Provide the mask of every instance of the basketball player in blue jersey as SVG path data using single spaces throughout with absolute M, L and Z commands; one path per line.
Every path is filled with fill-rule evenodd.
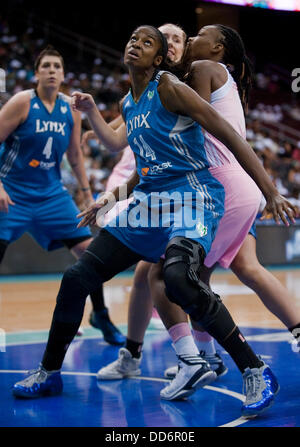
M 218 295 L 214 294 L 199 278 L 205 256 L 209 250 L 220 219 L 223 214 L 224 191 L 222 185 L 209 174 L 202 145 L 203 137 L 201 126 L 225 143 L 260 187 L 267 201 L 266 209 L 273 214 L 276 221 L 286 221 L 285 213 L 291 220 L 296 212 L 292 205 L 280 196 L 249 146 L 217 112 L 190 88 L 168 73 L 158 72 L 167 54 L 167 43 L 161 32 L 152 26 L 145 25 L 138 28 L 132 34 L 126 47 L 124 60 L 129 70 L 132 89 L 122 102 L 122 112 L 126 124 L 116 131 L 110 128 L 99 113 L 91 96 L 81 93 L 73 93 L 73 108 L 87 113 L 91 124 L 98 137 L 113 150 L 122 150 L 129 143 L 136 155 L 138 172 L 141 179 L 135 190 L 136 201 L 120 214 L 117 225 L 112 221 L 101 231 L 75 265 L 65 272 L 58 295 L 46 349 L 40 366 L 34 373 L 24 380 L 15 384 L 13 390 L 14 396 L 32 398 L 62 393 L 63 386 L 60 371 L 68 347 L 76 334 L 82 318 L 86 299 L 90 292 L 97 289 L 100 279 L 103 283 L 141 259 L 156 262 L 165 252 L 164 277 L 168 298 L 177 304 L 214 337 L 232 357 L 239 368 L 259 368 L 264 364 L 255 354 L 244 338 Z M 184 201 L 179 211 L 175 203 L 168 213 L 161 212 L 155 201 L 159 193 L 167 195 L 175 192 L 182 196 L 188 193 L 188 200 Z M 267 407 L 280 386 L 269 367 L 261 379 L 266 382 L 265 396 L 260 396 L 257 405 L 263 399 Z M 215 374 L 198 354 L 191 359 L 203 365 L 196 379 L 202 386 L 215 379 Z M 148 210 L 151 216 L 159 216 L 159 225 L 149 227 L 149 214 L 141 218 L 139 227 L 134 216 Z M 186 208 L 188 216 L 200 210 L 201 217 L 195 222 L 180 222 L 180 215 Z
M 92 203 L 93 199 L 85 171 L 80 144 L 81 120 L 80 113 L 72 111 L 70 107 L 70 98 L 59 92 L 64 76 L 63 58 L 53 47 L 48 47 L 39 55 L 35 64 L 35 73 L 38 84 L 36 90 L 29 90 L 18 93 L 9 100 L 0 112 L 0 140 L 2 143 L 0 161 L 0 263 L 8 245 L 18 239 L 24 232 L 28 231 L 43 248 L 50 251 L 66 245 L 76 258 L 80 257 L 93 239 L 89 229 L 78 229 L 77 207 L 61 181 L 60 165 L 65 152 L 81 189 L 84 194 L 86 204 Z M 123 344 L 125 338 L 116 327 L 112 324 L 99 292 L 95 291 L 92 295 L 92 301 L 97 303 L 100 309 L 97 313 L 102 315 L 101 326 L 105 339 L 112 344 Z

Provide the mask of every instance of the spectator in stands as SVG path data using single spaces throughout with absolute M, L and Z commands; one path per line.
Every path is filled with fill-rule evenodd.
M 289 161 L 292 157 L 293 150 L 294 148 L 290 142 L 286 141 L 284 141 L 282 145 L 280 145 L 278 153 L 278 157 L 284 161 L 287 160 Z
M 300 108 L 298 103 L 295 99 L 285 104 L 264 104 L 267 98 L 274 99 L 274 92 L 280 88 L 279 80 L 270 72 L 263 73 L 259 72 L 256 76 L 256 85 L 259 101 L 249 112 L 250 121 L 247 126 L 247 138 L 256 153 L 268 160 L 273 154 L 285 163 L 288 163 L 287 159 L 300 160 L 300 147 L 289 147 L 289 143 L 280 144 L 273 136 L 265 134 L 262 128 L 265 123 L 276 123 L 287 117 L 296 124 L 300 119 Z M 119 113 L 118 101 L 129 91 L 129 75 L 119 67 L 115 68 L 107 64 L 103 55 L 99 53 L 82 69 L 82 63 L 77 63 L 75 59 L 70 66 L 70 71 L 66 74 L 64 83 L 60 90 L 70 96 L 74 90 L 81 89 L 92 94 L 97 100 L 98 108 L 107 122 L 113 120 Z M 5 69 L 7 73 L 6 85 L 9 92 L 0 96 L 0 107 L 9 99 L 10 95 L 22 90 L 33 88 L 34 84 L 33 62 L 41 47 L 45 45 L 45 37 L 36 34 L 34 27 L 29 26 L 20 36 L 13 34 L 8 22 L 0 15 L 0 67 Z M 94 158 L 105 153 L 105 147 L 99 145 L 95 142 L 89 141 L 90 148 L 82 147 L 85 155 L 86 168 L 90 166 Z M 73 191 L 69 170 L 65 170 L 63 177 L 67 182 L 68 189 Z M 86 130 L 90 128 L 83 115 L 83 129 Z M 276 170 L 281 168 L 277 165 L 272 168 Z M 281 170 L 278 176 L 283 179 Z M 267 93 L 271 91 L 272 95 Z
M 292 159 L 295 160 L 300 161 L 300 140 L 294 148 L 292 152 Z
M 298 162 L 294 164 L 289 171 L 288 176 L 288 181 L 290 185 L 290 190 L 294 192 L 295 188 L 300 189 L 300 162 Z
M 297 121 L 300 121 L 300 108 L 298 104 L 296 104 L 290 108 L 288 112 L 288 113 L 290 116 L 292 118 Z

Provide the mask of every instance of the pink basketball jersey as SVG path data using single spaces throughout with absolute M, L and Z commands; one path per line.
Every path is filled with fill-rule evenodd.
M 115 165 L 111 175 L 121 180 L 125 183 L 134 171 L 136 166 L 134 153 L 133 152 L 130 147 L 131 146 L 127 146 L 123 151 L 122 157 L 121 158 L 119 162 Z
M 225 65 L 221 64 L 227 72 L 228 78 L 225 84 L 211 94 L 211 104 L 232 126 L 243 138 L 246 138 L 246 134 L 245 121 L 243 109 L 236 84 L 233 78 L 227 69 Z M 218 167 L 229 164 L 238 164 L 237 160 L 229 149 L 218 140 L 206 131 L 204 131 L 205 137 L 205 147 L 207 158 L 211 168 Z

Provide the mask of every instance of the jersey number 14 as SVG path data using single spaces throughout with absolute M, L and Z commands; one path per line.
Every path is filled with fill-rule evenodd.
M 153 161 L 156 160 L 156 156 L 154 151 L 145 141 L 141 135 L 139 137 L 140 141 L 137 140 L 137 138 L 134 138 L 134 143 L 139 147 L 140 155 L 143 158 L 149 158 Z

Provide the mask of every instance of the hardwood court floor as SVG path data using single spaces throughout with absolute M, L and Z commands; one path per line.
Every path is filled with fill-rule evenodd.
M 0 282 L 1 303 L 0 344 L 0 427 L 53 427 L 99 427 L 106 429 L 99 434 L 106 436 L 108 428 L 143 427 L 153 431 L 152 427 L 179 428 L 189 427 L 194 430 L 204 427 L 238 427 L 250 429 L 254 427 L 300 427 L 299 354 L 290 343 L 290 334 L 279 320 L 267 311 L 256 296 L 230 273 L 219 272 L 214 275 L 213 284 L 214 290 L 220 294 L 246 338 L 253 348 L 270 367 L 277 377 L 281 388 L 273 406 L 265 414 L 250 420 L 241 417 L 241 406 L 244 399 L 242 388 L 242 376 L 229 355 L 217 343 L 216 345 L 228 369 L 228 373 L 210 385 L 198 390 L 186 400 L 168 402 L 160 399 L 160 391 L 168 381 L 162 376 L 165 369 L 177 363 L 168 333 L 150 325 L 145 336 L 140 376 L 121 380 L 101 381 L 96 378 L 98 369 L 117 359 L 119 348 L 105 343 L 100 332 L 90 327 L 88 321 L 91 304 L 87 302 L 83 321 L 84 333 L 82 337 L 76 337 L 69 347 L 62 369 L 63 393 L 59 396 L 30 400 L 15 399 L 11 392 L 12 385 L 25 377 L 25 372 L 39 365 L 45 348 L 56 295 L 60 284 L 59 277 L 26 277 L 2 278 Z M 126 333 L 127 304 L 133 275 L 121 275 L 106 284 L 105 289 L 106 302 L 113 320 Z M 300 304 L 300 269 L 274 270 L 274 274 L 285 284 L 292 294 L 297 308 Z
M 0 282 L 0 327 L 7 332 L 35 330 L 45 330 L 49 328 L 55 303 L 56 296 L 59 289 L 60 281 L 60 275 L 38 276 L 4 277 Z M 215 292 L 220 294 L 224 302 L 232 314 L 237 324 L 244 326 L 250 326 L 270 328 L 284 328 L 283 324 L 272 314 L 268 311 L 254 292 L 242 284 L 231 272 L 219 271 L 213 275 L 212 285 Z M 127 314 L 128 300 L 132 282 L 132 275 L 123 274 L 113 279 L 105 284 L 105 302 L 110 311 L 111 317 L 116 324 L 127 324 Z M 273 274 L 285 285 L 295 299 L 295 306 L 300 307 L 300 269 L 273 269 Z M 91 304 L 88 298 L 82 323 L 82 327 L 89 327 L 88 318 L 91 308 Z

